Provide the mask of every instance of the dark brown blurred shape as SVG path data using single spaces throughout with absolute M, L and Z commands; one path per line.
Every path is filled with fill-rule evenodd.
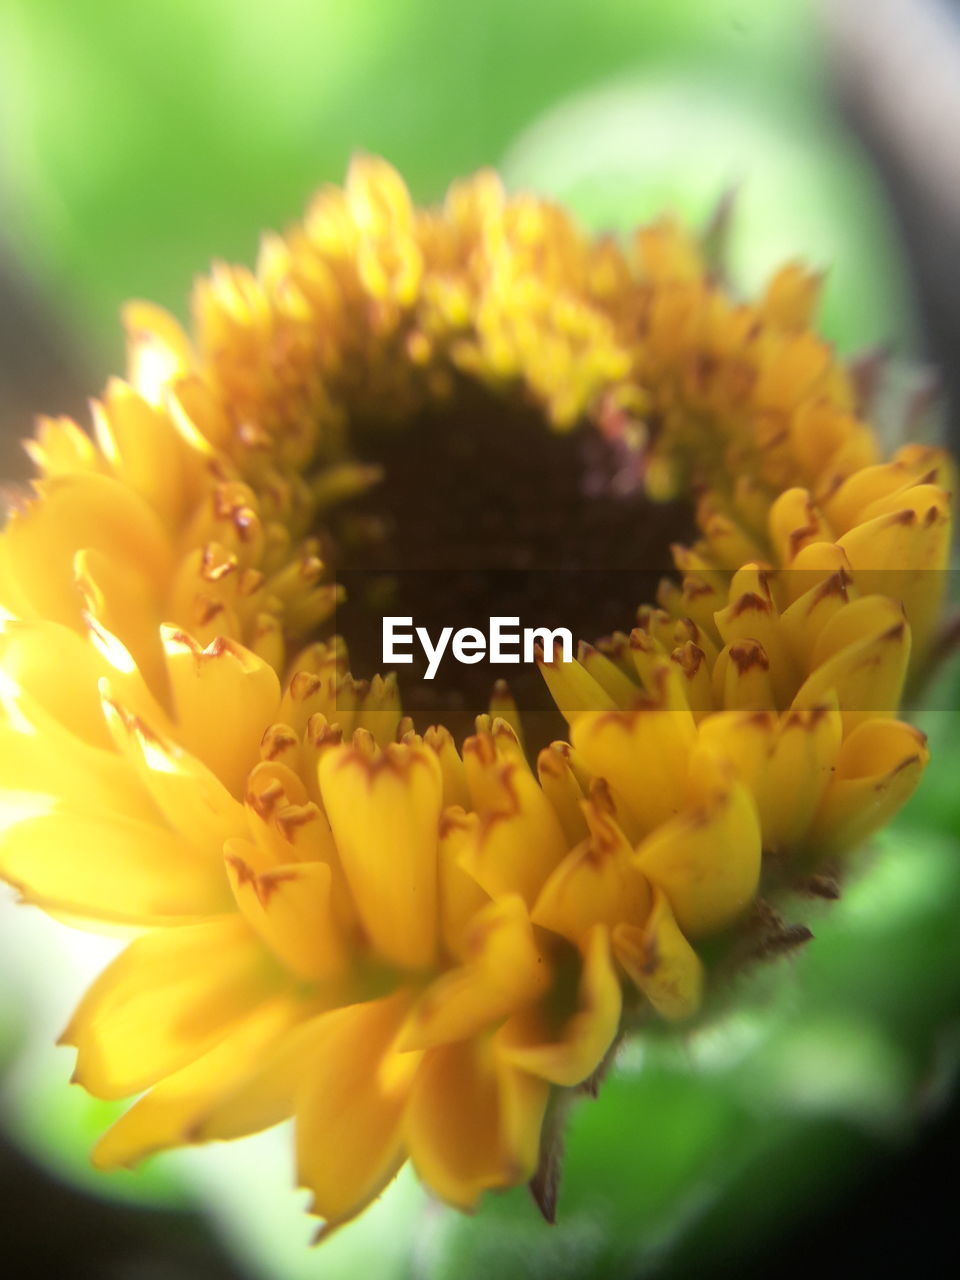
M 6 251 L 0 245 L 0 476 L 4 481 L 19 480 L 29 475 L 29 465 L 19 441 L 31 432 L 37 414 L 84 416 L 87 397 L 95 390 L 85 372 L 86 363 L 65 325 L 59 321 L 52 306 L 41 298 L 35 286 L 22 275 Z
M 100 1201 L 59 1183 L 0 1137 L 0 1204 L 2 1208 L 0 1235 L 4 1273 L 12 1280 L 243 1280 L 243 1276 L 223 1254 L 208 1224 L 194 1213 Z

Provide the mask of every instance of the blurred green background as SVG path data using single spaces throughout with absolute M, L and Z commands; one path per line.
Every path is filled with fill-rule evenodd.
M 436 199 L 452 178 L 486 164 L 502 165 L 513 186 L 530 184 L 568 199 L 589 223 L 624 226 L 670 205 L 701 219 L 726 187 L 738 183 L 743 198 L 734 259 L 749 284 L 785 254 L 805 254 L 832 271 L 825 316 L 833 337 L 852 344 L 904 335 L 906 324 L 895 251 L 871 171 L 825 100 L 821 59 L 809 5 L 802 0 L 680 0 L 666 5 L 643 0 L 540 0 L 455 6 L 434 0 L 178 0 L 132 5 L 121 0 L 5 0 L 0 21 L 0 103 L 5 119 L 0 175 L 6 245 L 39 278 L 80 334 L 90 357 L 118 359 L 116 309 L 129 296 L 149 297 L 182 313 L 192 279 L 213 257 L 251 261 L 259 231 L 289 224 L 317 184 L 341 179 L 351 153 L 360 148 L 385 155 L 403 171 L 418 199 Z
M 883 342 L 910 356 L 918 340 L 913 284 L 877 173 L 834 107 L 812 6 L 802 0 L 491 0 L 472 6 L 429 0 L 172 0 L 144 5 L 114 0 L 4 0 L 0 17 L 0 253 L 11 288 L 0 331 L 10 351 L 26 306 L 52 372 L 30 384 L 35 411 L 77 407 L 123 359 L 117 309 L 128 296 L 154 298 L 185 318 L 191 279 L 215 257 L 252 262 L 259 232 L 292 222 L 316 185 L 340 180 L 355 149 L 382 153 L 403 171 L 417 199 L 438 199 L 450 180 L 481 165 L 498 165 L 512 187 L 530 186 L 568 202 L 590 227 L 624 229 L 669 207 L 700 226 L 726 190 L 739 191 L 729 253 L 735 285 L 753 289 L 783 257 L 802 257 L 829 270 L 821 323 L 844 352 Z M 86 1169 L 86 1150 L 109 1110 L 67 1087 L 69 1055 L 50 1046 L 71 999 L 104 952 L 22 908 L 0 914 L 0 1051 L 6 1058 L 5 1125 L 19 1145 L 84 1192 L 176 1209 L 177 1230 L 188 1234 L 191 1205 L 207 1214 L 237 1274 L 284 1277 L 387 1276 L 588 1275 L 748 1273 L 749 1257 L 776 1258 L 784 1275 L 796 1233 L 835 1230 L 816 1216 L 866 1169 L 913 1141 L 919 1119 L 947 1097 L 960 1043 L 960 876 L 956 714 L 927 710 L 935 757 L 921 795 L 863 863 L 842 903 L 816 913 L 814 945 L 745 982 L 735 1014 L 691 1038 L 630 1046 L 600 1097 L 575 1109 L 557 1228 L 545 1229 L 524 1192 L 492 1198 L 473 1220 L 432 1207 L 407 1177 L 367 1217 L 312 1255 L 299 1199 L 290 1192 L 285 1132 L 206 1152 L 161 1158 L 136 1177 L 97 1178 Z M 164 1258 L 163 1231 L 110 1209 L 147 1257 Z M 30 428 L 9 367 L 0 412 L 8 438 Z M 207 1255 L 189 1254 L 155 1274 L 213 1274 Z M 51 1199 L 23 1211 L 45 1216 L 54 1248 L 59 1222 Z M 949 671 L 930 706 L 959 706 Z M 94 1253 L 61 1274 L 100 1276 Z

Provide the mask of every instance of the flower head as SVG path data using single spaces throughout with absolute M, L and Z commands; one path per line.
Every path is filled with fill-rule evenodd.
M 5 805 L 0 870 L 25 899 L 71 922 L 127 926 L 136 936 L 87 992 L 62 1038 L 77 1049 L 76 1079 L 100 1098 L 142 1095 L 96 1146 L 95 1161 L 109 1168 L 182 1143 L 234 1138 L 295 1115 L 298 1171 L 328 1229 L 358 1214 L 407 1159 L 438 1197 L 469 1210 L 484 1191 L 533 1179 L 543 1158 L 544 1115 L 562 1093 L 597 1081 L 621 1036 L 647 1020 L 695 1017 L 718 981 L 714 958 L 775 950 L 793 935 L 775 910 L 786 892 L 810 886 L 905 803 L 928 758 L 922 734 L 896 718 L 908 667 L 929 646 L 949 543 L 949 463 L 940 451 L 909 444 L 887 460 L 859 410 L 853 379 L 809 326 L 818 279 L 791 263 L 752 304 L 731 299 L 708 274 L 695 243 L 669 221 L 640 229 L 629 245 L 585 237 L 562 211 L 530 197 L 508 197 L 487 172 L 452 187 L 441 209 L 415 209 L 399 176 L 379 160 L 352 165 L 345 188 L 320 192 L 301 227 L 265 239 L 256 273 L 219 264 L 196 288 L 192 339 L 167 315 L 141 302 L 128 306 L 129 372 L 94 405 L 92 438 L 69 420 L 42 421 L 28 448 L 40 475 L 12 511 L 0 544 Z M 580 573 L 571 603 L 586 642 L 572 664 L 541 651 L 540 673 L 568 729 L 551 733 L 501 684 L 464 738 L 461 714 L 370 662 L 370 618 L 398 591 L 435 619 L 451 604 L 436 569 L 461 592 L 486 570 L 528 571 L 531 599 L 560 573 Z M 649 604 L 635 597 L 636 571 L 665 570 L 674 565 Z M 365 679 L 352 675 L 340 623 Z

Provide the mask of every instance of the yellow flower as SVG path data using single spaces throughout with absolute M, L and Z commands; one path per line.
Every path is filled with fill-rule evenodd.
M 40 475 L 12 512 L 0 544 L 3 814 L 0 872 L 29 901 L 74 924 L 129 929 L 134 940 L 88 991 L 62 1038 L 77 1049 L 76 1079 L 99 1098 L 141 1096 L 96 1146 L 95 1162 L 111 1168 L 177 1144 L 232 1138 L 295 1116 L 298 1174 L 327 1230 L 359 1213 L 409 1158 L 426 1186 L 450 1204 L 470 1210 L 484 1191 L 535 1178 L 545 1112 L 561 1091 L 595 1083 L 622 1035 L 651 1018 L 685 1021 L 699 1012 L 717 975 L 703 957 L 774 947 L 788 935 L 775 909 L 886 821 L 914 789 L 928 757 L 922 735 L 896 717 L 909 665 L 927 650 L 937 619 L 949 541 L 951 465 L 939 451 L 910 444 L 885 461 L 844 368 L 808 327 L 819 281 L 791 263 L 754 304 L 732 300 L 708 276 L 696 245 L 669 221 L 640 229 L 629 245 L 584 237 L 562 211 L 530 197 L 508 197 L 488 172 L 453 186 L 441 208 L 415 209 L 399 177 L 381 161 L 354 162 L 344 188 L 321 191 L 301 227 L 265 239 L 256 273 L 220 264 L 196 287 L 193 338 L 154 306 L 128 306 L 129 370 L 93 407 L 93 438 L 68 420 L 42 421 L 28 448 Z M 500 684 L 464 739 L 462 709 L 373 671 L 370 633 L 387 599 L 441 621 L 486 570 L 527 573 L 532 609 L 568 573 L 571 614 L 588 639 L 572 664 L 541 652 L 539 667 L 569 733 Z M 654 604 L 637 606 L 637 571 L 667 571 Z M 351 675 L 342 624 L 366 679 Z

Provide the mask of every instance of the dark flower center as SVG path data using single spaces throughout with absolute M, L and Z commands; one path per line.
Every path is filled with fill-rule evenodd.
M 575 642 L 633 628 L 638 604 L 653 601 L 659 580 L 672 570 L 670 543 L 690 538 L 694 520 L 689 502 L 654 503 L 643 493 L 640 452 L 628 448 L 613 422 L 604 430 L 590 422 L 564 433 L 551 429 L 537 409 L 499 397 L 472 384 L 464 384 L 450 403 L 427 408 L 408 424 L 356 424 L 351 431 L 357 457 L 383 467 L 384 480 L 342 513 L 334 528 L 338 579 L 347 589 L 347 603 L 339 609 L 335 626 L 347 640 L 353 674 L 365 678 L 383 669 L 381 618 L 386 614 L 409 617 L 435 639 L 445 627 L 475 627 L 486 633 L 491 615 L 518 618 L 520 627 L 567 627 Z M 539 721 L 544 742 L 564 730 L 534 666 L 461 665 L 448 654 L 433 680 L 426 681 L 422 648 L 413 644 L 413 665 L 397 667 L 404 709 L 421 730 L 434 721 L 446 724 L 458 738 L 471 730 L 475 714 L 487 708 L 494 680 L 505 677 L 527 724 Z

